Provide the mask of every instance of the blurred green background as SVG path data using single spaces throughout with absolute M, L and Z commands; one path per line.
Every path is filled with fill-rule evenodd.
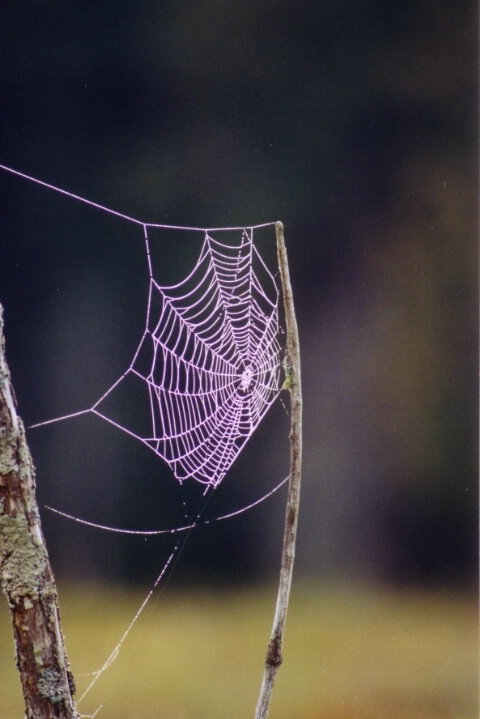
M 284 222 L 301 334 L 305 399 L 305 454 L 302 509 L 292 612 L 272 717 L 475 717 L 476 626 L 474 597 L 477 592 L 477 66 L 477 5 L 472 2 L 280 2 L 92 2 L 81 0 L 64 3 L 5 2 L 0 9 L 0 162 L 143 221 L 196 226 L 251 224 L 279 219 Z M 136 228 L 5 173 L 0 173 L 1 248 L 0 299 L 5 308 L 7 350 L 20 412 L 27 425 L 90 406 L 128 367 L 143 327 L 147 286 L 142 241 Z M 246 716 L 253 711 L 271 621 L 283 526 L 284 493 L 246 514 L 196 531 L 185 545 L 159 603 L 98 687 L 109 696 L 100 716 Z M 97 522 L 143 529 L 179 523 L 185 500 L 167 468 L 125 436 L 89 417 L 27 433 L 37 468 L 39 501 Z M 93 669 L 111 650 L 172 548 L 168 541 L 106 536 L 42 512 L 48 546 L 62 589 L 62 611 L 75 674 Z M 209 517 L 226 513 L 254 501 L 288 473 L 288 417 L 278 402 L 208 505 Z M 10 704 L 10 691 L 18 693 L 7 620 L 2 613 L 0 698 L 8 719 L 19 715 L 21 703 Z M 172 235 L 165 271 L 172 282 L 192 258 L 172 249 L 178 238 Z M 260 251 L 273 262 L 274 241 L 262 236 Z
M 369 719 L 373 717 L 395 719 L 477 719 L 477 604 L 474 598 L 447 592 L 411 590 L 392 591 L 383 587 L 337 585 L 297 582 L 294 588 L 284 647 L 284 665 L 279 670 L 269 716 L 273 719 Z M 210 587 L 163 596 L 143 617 L 116 660 L 81 705 L 82 712 L 88 715 L 104 703 L 99 715 L 121 719 L 196 719 L 253 717 L 272 617 L 275 587 L 250 589 L 237 587 L 219 592 Z M 91 679 L 80 672 L 99 669 L 114 647 L 143 599 L 142 593 L 81 584 L 61 591 L 62 620 L 79 695 Z M 11 648 L 2 641 L 0 652 L 2 671 L 2 717 L 22 717 L 22 700 Z M 2 637 L 9 631 L 6 611 L 0 612 Z

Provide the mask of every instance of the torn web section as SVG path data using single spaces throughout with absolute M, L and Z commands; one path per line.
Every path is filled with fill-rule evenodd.
M 279 392 L 278 291 L 274 279 L 253 243 L 255 230 L 213 231 L 195 235 L 198 255 L 195 259 L 189 255 L 191 269 L 181 281 L 174 284 L 161 284 L 166 262 L 154 262 L 158 229 L 149 228 L 146 247 L 151 269 L 150 287 L 145 331 L 132 364 L 119 384 L 133 381 L 142 385 L 144 403 L 148 404 L 149 428 L 144 427 L 138 438 L 168 463 L 179 482 L 192 479 L 204 485 L 215 487 L 219 484 Z M 182 233 L 176 233 L 177 248 L 184 240 Z M 121 428 L 136 436 L 133 431 L 118 423 Z M 163 260 L 169 255 L 162 251 Z

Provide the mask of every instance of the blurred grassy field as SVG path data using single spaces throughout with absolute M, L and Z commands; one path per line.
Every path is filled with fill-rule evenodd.
M 478 638 L 477 601 L 470 596 L 429 591 L 398 591 L 351 586 L 295 585 L 284 644 L 284 663 L 279 672 L 269 719 L 477 719 Z M 163 591 L 148 607 L 123 646 L 122 653 L 79 707 L 83 714 L 91 714 L 103 702 L 97 719 L 252 719 L 263 669 L 263 660 L 273 617 L 275 587 L 224 591 L 216 593 Z M 141 592 L 121 593 L 118 588 L 89 586 L 60 586 L 60 597 L 63 627 L 79 696 L 90 679 L 80 673 L 98 669 L 116 644 L 143 599 Z M 0 605 L 0 716 L 4 719 L 23 718 L 23 705 L 13 655 L 13 645 L 5 601 Z

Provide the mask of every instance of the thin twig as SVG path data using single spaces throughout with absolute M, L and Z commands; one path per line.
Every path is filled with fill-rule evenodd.
M 276 231 L 278 258 L 283 292 L 287 334 L 287 345 L 284 366 L 286 377 L 284 387 L 290 391 L 291 410 L 290 455 L 290 475 L 286 511 L 280 577 L 272 632 L 267 651 L 263 680 L 256 709 L 255 719 L 266 719 L 269 708 L 275 677 L 282 660 L 282 645 L 291 588 L 295 551 L 300 495 L 302 452 L 302 404 L 300 356 L 298 332 L 282 223 L 276 222 Z
M 16 411 L 16 405 L 5 355 L 3 328 L 3 310 L 0 304 L 0 584 L 7 598 L 12 621 L 17 660 L 26 707 L 26 719 L 77 719 L 77 712 L 73 698 L 74 688 L 73 678 L 70 672 L 60 625 L 56 588 L 41 527 L 35 495 L 35 471 L 26 440 L 23 424 Z

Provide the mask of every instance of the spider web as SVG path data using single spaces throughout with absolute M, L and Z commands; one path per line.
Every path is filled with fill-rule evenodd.
M 180 482 L 190 478 L 211 488 L 217 487 L 279 393 L 280 361 L 278 302 L 279 293 L 274 279 L 253 243 L 254 228 L 236 230 L 228 243 L 224 240 L 225 230 L 221 231 L 222 241 L 213 237 L 214 231 L 205 231 L 203 245 L 195 266 L 185 279 L 175 285 L 161 286 L 153 276 L 148 231 L 145 225 L 145 239 L 150 279 L 145 330 L 129 368 L 90 409 L 42 422 L 42 426 L 90 411 L 141 441 L 169 464 L 175 476 Z M 114 411 L 109 409 L 109 401 L 124 381 L 132 377 L 141 380 L 148 393 L 149 430 L 142 433 L 117 420 Z
M 31 425 L 31 429 L 92 412 L 141 441 L 168 463 L 178 481 L 192 479 L 208 487 L 217 487 L 279 393 L 280 354 L 278 308 L 279 291 L 274 278 L 254 245 L 254 230 L 274 225 L 274 222 L 250 227 L 205 229 L 145 223 L 8 167 L 0 164 L 1 169 L 93 207 L 143 227 L 149 275 L 149 290 L 144 333 L 129 367 L 92 407 Z M 193 270 L 178 284 L 163 287 L 153 275 L 149 238 L 149 228 L 204 232 L 203 246 Z M 123 382 L 132 376 L 142 380 L 148 390 L 150 424 L 149 433 L 136 431 L 109 412 L 108 401 Z
M 279 290 L 276 282 L 254 243 L 254 231 L 275 224 L 269 223 L 248 227 L 206 229 L 145 223 L 0 164 L 0 168 L 69 197 L 143 227 L 149 279 L 149 287 L 144 331 L 129 367 L 92 407 L 29 426 L 38 427 L 92 413 L 134 437 L 167 462 L 178 481 L 192 480 L 205 486 L 204 495 L 218 486 L 280 392 Z M 187 231 L 204 236 L 200 253 L 191 272 L 177 284 L 161 285 L 154 276 L 149 231 L 154 228 Z M 200 522 L 201 507 L 179 528 L 148 531 L 119 529 L 90 522 L 50 507 L 51 511 L 85 525 L 119 533 L 149 535 L 187 533 L 200 525 L 233 517 L 262 502 L 286 483 L 287 477 L 265 495 L 248 506 L 222 516 Z M 131 380 L 139 383 L 146 395 L 149 416 L 147 432 L 132 426 L 127 419 L 119 420 L 115 408 L 115 396 L 125 387 L 128 396 Z M 153 586 L 113 650 L 81 695 L 79 705 L 118 655 L 123 644 L 165 575 L 182 545 L 181 539 L 177 539 Z
M 271 222 L 253 226 L 207 229 L 146 223 L 1 164 L 0 169 L 107 213 L 143 227 L 149 275 L 149 288 L 145 329 L 131 364 L 121 377 L 89 408 L 34 424 L 30 428 L 43 426 L 92 412 L 141 441 L 167 462 L 178 480 L 192 479 L 211 488 L 217 487 L 279 393 L 280 356 L 278 307 L 279 291 L 275 279 L 254 245 L 254 230 L 275 225 Z M 155 279 L 152 267 L 149 237 L 150 227 L 204 233 L 203 245 L 195 266 L 185 279 L 176 284 L 164 287 Z M 135 431 L 108 413 L 108 401 L 124 381 L 131 376 L 140 379 L 147 388 L 150 419 L 149 433 Z M 223 238 L 234 235 L 229 242 Z

